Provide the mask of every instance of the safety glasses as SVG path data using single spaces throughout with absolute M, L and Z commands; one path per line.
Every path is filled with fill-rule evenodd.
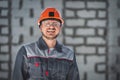
M 56 27 L 60 27 L 61 24 L 59 22 L 55 21 L 55 22 L 43 21 L 42 24 L 44 24 L 45 27 L 51 27 L 49 26 Z

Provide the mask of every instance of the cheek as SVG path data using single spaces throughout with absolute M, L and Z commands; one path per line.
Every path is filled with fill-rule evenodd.
M 43 32 L 46 30 L 44 28 L 40 28 L 40 31 Z
M 61 30 L 61 28 L 57 29 L 58 32 L 62 31 Z
M 41 24 L 40 29 L 41 32 L 45 31 L 43 26 Z

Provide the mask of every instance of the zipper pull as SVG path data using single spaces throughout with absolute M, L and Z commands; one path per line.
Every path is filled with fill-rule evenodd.
M 50 53 L 50 49 L 48 49 L 48 55 Z

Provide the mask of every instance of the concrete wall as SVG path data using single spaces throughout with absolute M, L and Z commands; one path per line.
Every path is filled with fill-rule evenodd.
M 37 25 L 37 20 L 42 10 L 47 7 L 54 7 L 58 9 L 61 13 L 63 17 L 65 22 L 63 26 L 64 26 L 61 33 L 58 38 L 59 41 L 67 46 L 75 52 L 81 80 L 120 80 L 120 69 L 119 71 L 120 63 L 120 30 L 120 1 L 118 0 L 0 0 L 0 80 L 10 80 L 10 79 L 14 65 L 14 63 L 16 56 L 17 52 L 21 46 L 21 45 L 33 42 L 37 40 L 41 34 Z

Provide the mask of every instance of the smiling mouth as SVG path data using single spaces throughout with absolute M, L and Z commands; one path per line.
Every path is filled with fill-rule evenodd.
M 55 33 L 55 31 L 48 30 L 47 32 L 50 33 Z

